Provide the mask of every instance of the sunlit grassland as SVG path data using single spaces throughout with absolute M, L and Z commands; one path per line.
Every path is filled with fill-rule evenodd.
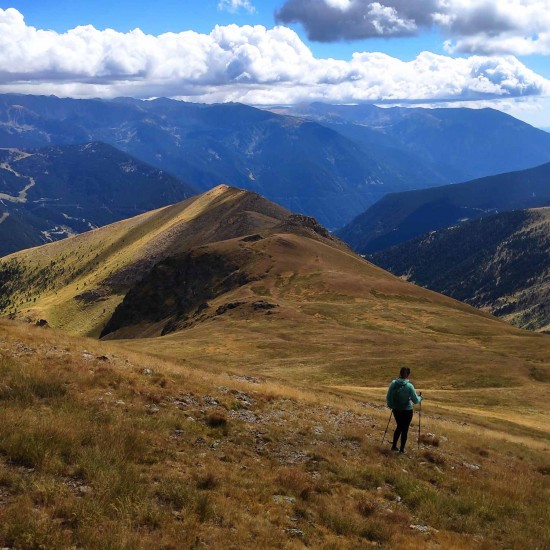
M 520 421 L 525 398 L 534 394 L 537 384 L 484 390 L 442 390 L 418 380 L 427 395 L 423 408 L 423 433 L 436 433 L 437 446 L 426 443 L 416 448 L 416 415 L 407 458 L 395 456 L 379 443 L 388 418 L 382 405 L 385 387 L 333 387 L 284 381 L 259 375 L 245 378 L 234 368 L 210 371 L 208 355 L 188 362 L 165 360 L 125 350 L 119 344 L 67 337 L 57 332 L 1 321 L 0 326 L 0 544 L 16 548 L 179 548 L 201 545 L 213 548 L 361 548 L 370 544 L 390 548 L 416 548 L 440 545 L 447 548 L 546 548 L 550 543 L 547 527 L 550 462 L 544 416 L 544 401 L 531 403 L 533 420 Z M 541 397 L 548 383 L 540 382 Z M 495 414 L 509 410 L 505 419 Z M 425 534 L 409 526 L 421 526 Z

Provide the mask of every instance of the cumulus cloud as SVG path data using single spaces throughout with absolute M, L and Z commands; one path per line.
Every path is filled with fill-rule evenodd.
M 250 13 L 254 13 L 256 11 L 250 0 L 220 0 L 218 3 L 218 9 L 224 11 L 228 11 L 232 13 L 237 13 L 241 8 Z
M 262 26 L 217 26 L 209 35 L 190 31 L 151 36 L 137 29 L 125 34 L 110 30 L 100 31 L 91 26 L 81 26 L 63 33 L 42 30 L 26 25 L 23 16 L 15 9 L 0 10 L 0 92 L 39 93 L 78 97 L 112 97 L 117 96 L 152 97 L 165 96 L 205 102 L 238 101 L 253 104 L 270 104 L 317 100 L 334 102 L 385 101 L 458 101 L 498 98 L 504 99 L 550 95 L 550 82 L 527 68 L 513 56 L 455 58 L 423 52 L 416 59 L 406 62 L 381 53 L 355 53 L 350 60 L 317 59 L 295 32 L 283 26 L 267 29 Z
M 302 23 L 310 39 L 323 42 L 381 37 L 408 36 L 415 35 L 430 28 L 437 28 L 447 37 L 446 48 L 452 52 L 493 54 L 498 53 L 511 53 L 519 55 L 534 53 L 550 54 L 550 0 L 362 0 L 286 0 L 282 8 L 276 11 L 276 19 L 283 23 Z

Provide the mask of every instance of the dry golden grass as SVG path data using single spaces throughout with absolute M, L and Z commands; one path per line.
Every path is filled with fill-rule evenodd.
M 387 548 L 546 548 L 550 543 L 548 528 L 550 472 L 548 449 L 511 442 L 507 436 L 507 426 L 495 419 L 491 430 L 500 432 L 500 439 L 468 422 L 464 425 L 459 412 L 447 417 L 425 400 L 424 428 L 439 437 L 439 447 L 428 444 L 416 448 L 416 433 L 411 434 L 408 456 L 395 456 L 379 444 L 387 419 L 382 389 L 359 395 L 359 390 L 314 387 L 240 374 L 199 369 L 124 350 L 116 343 L 101 343 L 13 322 L 0 321 L 0 546 L 17 548 L 180 548 L 204 546 L 211 548 L 362 548 L 370 545 Z M 526 439 L 536 440 L 536 434 L 527 430 Z

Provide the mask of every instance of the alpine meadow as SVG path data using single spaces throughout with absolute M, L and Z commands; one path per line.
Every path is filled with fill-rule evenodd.
M 457 1 L 269 0 L 71 2 L 0 2 L 0 550 L 362 549 L 541 550 L 550 549 L 550 263 L 550 88 L 549 51 L 550 0 Z

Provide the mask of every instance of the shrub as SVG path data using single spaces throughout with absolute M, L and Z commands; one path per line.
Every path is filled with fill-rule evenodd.
M 420 442 L 426 445 L 434 446 L 435 447 L 439 447 L 440 443 L 440 438 L 436 434 L 428 433 L 426 434 L 421 434 L 420 438 Z
M 197 488 L 203 490 L 209 490 L 214 488 L 218 485 L 219 481 L 213 473 L 210 472 L 200 477 L 197 481 Z
M 435 464 L 441 465 L 445 463 L 445 458 L 440 454 L 429 450 L 425 450 L 423 454 L 424 458 L 429 462 Z
M 212 428 L 219 427 L 223 427 L 227 426 L 228 420 L 226 414 L 222 411 L 213 411 L 208 414 L 206 419 L 206 423 Z

